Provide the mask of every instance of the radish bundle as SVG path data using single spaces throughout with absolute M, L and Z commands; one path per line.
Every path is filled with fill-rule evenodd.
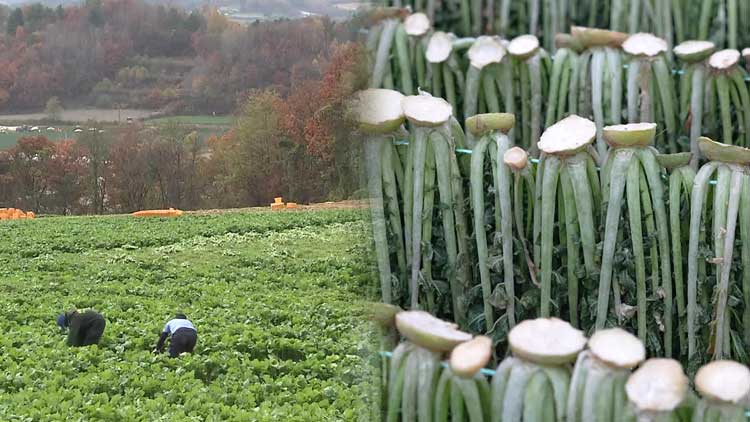
M 433 208 L 436 186 L 439 197 L 447 262 L 445 272 L 450 288 L 453 313 L 460 325 L 464 326 L 465 305 L 464 290 L 471 283 L 469 270 L 459 269 L 459 247 L 465 240 L 465 218 L 463 214 L 463 194 L 458 165 L 455 153 L 456 144 L 450 126 L 452 107 L 444 100 L 427 95 L 406 96 L 402 102 L 404 115 L 412 125 L 410 147 L 411 165 L 408 169 L 407 190 L 411 190 L 411 197 L 404 206 L 411 208 L 411 225 L 407 228 L 410 233 L 411 263 L 410 294 L 412 309 L 418 309 L 420 284 L 430 284 L 432 280 L 431 268 L 432 248 L 423 249 L 422 244 L 431 245 Z M 428 301 L 432 300 L 431 291 L 427 290 Z
M 570 422 L 589 421 L 611 421 L 617 415 L 623 415 L 626 409 L 625 384 L 631 371 L 645 359 L 645 349 L 642 342 L 634 336 L 619 328 L 596 331 L 588 342 L 588 349 L 579 355 L 573 371 L 567 405 L 566 420 Z
M 614 292 L 614 305 L 617 321 L 620 325 L 626 315 L 624 306 L 630 292 L 636 291 L 637 332 L 639 337 L 649 349 L 668 356 L 672 356 L 672 289 L 669 232 L 662 179 L 662 170 L 658 164 L 652 144 L 657 126 L 652 123 L 634 123 L 605 127 L 603 132 L 610 149 L 601 174 L 605 213 L 604 239 L 596 318 L 596 329 L 602 329 L 606 325 L 609 314 L 610 290 Z M 629 262 L 614 268 L 616 253 L 622 256 L 629 251 L 620 249 L 620 215 L 624 198 L 628 214 L 627 221 L 629 228 L 630 243 L 635 282 L 633 287 Z M 649 313 L 647 297 L 659 297 L 663 299 L 663 310 L 653 306 Z M 656 326 L 656 332 L 663 331 L 663 342 L 659 343 L 654 330 L 649 330 L 649 325 Z M 649 245 L 650 270 L 647 275 L 645 247 Z M 647 226 L 645 236 L 642 229 L 643 220 Z M 651 286 L 647 286 L 647 277 L 651 279 Z
M 638 33 L 630 36 L 623 44 L 622 48 L 629 56 L 626 91 L 627 95 L 627 118 L 629 123 L 646 122 L 655 122 L 666 128 L 666 137 L 658 136 L 657 145 L 663 145 L 668 143 L 670 152 L 678 152 L 677 139 L 677 121 L 676 96 L 670 69 L 665 54 L 669 49 L 666 41 L 651 34 L 643 33 Z
M 565 254 L 561 261 L 567 268 L 567 299 L 570 322 L 575 326 L 579 325 L 579 269 L 581 261 L 578 242 L 582 251 L 583 271 L 588 277 L 598 274 L 598 264 L 596 249 L 596 219 L 599 212 L 600 200 L 599 181 L 595 167 L 595 160 L 589 149 L 597 131 L 593 122 L 575 115 L 571 115 L 548 128 L 542 136 L 539 145 L 542 155 L 536 177 L 534 213 L 534 261 L 540 266 L 541 278 L 541 294 L 540 315 L 546 317 L 552 315 L 551 306 L 553 302 L 552 285 L 553 270 L 562 264 L 553 265 L 554 227 L 558 227 L 558 240 L 566 242 Z M 563 314 L 559 308 L 556 314 Z
M 690 214 L 690 197 L 695 177 L 695 171 L 690 165 L 692 158 L 692 153 L 678 153 L 676 154 L 661 154 L 657 156 L 658 163 L 670 173 L 668 193 L 670 237 L 672 252 L 672 260 L 675 282 L 675 299 L 677 306 L 677 323 L 680 347 L 679 353 L 681 357 L 686 357 L 687 353 L 686 328 L 686 310 L 684 269 L 685 265 L 683 257 L 683 244 L 687 244 L 689 240 L 689 227 L 682 223 Z
M 629 378 L 625 385 L 625 389 L 629 404 L 626 412 L 621 415 L 622 420 L 629 422 L 666 422 L 684 420 L 681 416 L 688 412 L 688 417 L 684 419 L 689 421 L 689 381 L 678 361 L 670 359 L 664 359 L 652 358 L 643 363 Z
M 512 328 L 515 324 L 515 299 L 512 243 L 513 239 L 512 223 L 513 225 L 510 170 L 505 165 L 501 165 L 498 157 L 502 156 L 513 146 L 507 134 L 513 127 L 515 120 L 513 114 L 496 113 L 476 115 L 466 120 L 467 129 L 478 139 L 472 151 L 471 170 L 471 192 L 478 263 L 482 293 L 485 324 L 487 332 L 492 331 L 495 324 L 494 311 L 491 299 L 493 292 L 488 261 L 489 256 L 484 218 L 485 211 L 484 196 L 484 179 L 485 157 L 489 149 L 495 193 L 495 223 L 494 232 L 501 234 L 503 263 L 502 268 L 506 298 L 506 313 L 508 326 Z
M 394 422 L 399 420 L 399 412 L 402 421 L 434 421 L 433 410 L 435 409 L 436 385 L 441 376 L 441 358 L 443 353 L 448 352 L 461 343 L 471 340 L 471 335 L 457 330 L 450 324 L 440 320 L 423 311 L 409 311 L 398 313 L 395 318 L 398 330 L 408 340 L 399 345 L 393 352 L 389 373 L 388 394 L 387 421 Z
M 721 122 L 721 131 L 715 126 L 704 129 L 704 133 L 714 133 L 725 144 L 735 144 L 746 147 L 750 147 L 750 96 L 744 79 L 747 73 L 739 65 L 740 52 L 736 50 L 722 50 L 712 54 L 708 62 L 710 71 L 710 75 L 707 93 L 708 109 L 708 123 Z M 717 108 L 720 114 L 720 120 L 716 115 Z
M 398 264 L 404 280 L 406 268 L 401 220 L 393 163 L 390 157 L 394 154 L 392 140 L 401 127 L 405 119 L 401 104 L 404 96 L 397 91 L 381 89 L 368 89 L 357 94 L 354 106 L 360 130 L 365 136 L 365 160 L 374 240 L 380 279 L 382 297 L 383 303 L 393 303 L 392 278 L 384 204 L 384 190 L 387 197 L 392 232 L 396 241 L 396 253 L 398 257 Z
M 735 422 L 746 421 L 745 411 L 750 395 L 750 370 L 745 366 L 733 361 L 714 361 L 700 368 L 695 377 L 695 386 L 702 398 L 696 407 L 692 420 L 696 422 L 730 421 Z
M 500 40 L 494 37 L 480 36 L 469 49 L 467 54 L 470 61 L 470 66 L 466 73 L 466 78 L 463 105 L 463 115 L 467 118 L 476 115 L 478 110 L 486 111 L 490 113 L 498 113 L 502 108 L 508 112 L 513 114 L 513 96 L 512 69 L 510 59 L 504 59 L 506 55 L 506 50 Z
M 537 144 L 542 130 L 542 120 L 543 112 L 542 107 L 543 99 L 548 90 L 546 84 L 551 66 L 551 61 L 547 52 L 540 47 L 538 39 L 532 35 L 522 35 L 512 40 L 508 46 L 508 52 L 514 58 L 517 65 L 520 88 L 519 93 L 521 105 L 521 112 L 520 145 L 529 151 L 532 156 L 538 156 L 538 148 Z
M 750 163 L 750 149 L 722 144 L 703 137 L 698 140 L 701 152 L 710 161 L 701 167 L 695 178 L 691 199 L 691 210 L 688 261 L 688 357 L 692 359 L 700 351 L 707 349 L 707 354 L 716 359 L 734 356 L 743 361 L 747 359 L 743 346 L 750 340 L 750 256 L 750 179 L 747 174 Z M 736 233 L 739 224 L 741 265 L 733 265 Z M 709 179 L 716 176 L 716 185 L 712 190 L 713 204 L 711 209 L 708 205 Z M 709 260 L 701 251 L 706 240 L 710 242 L 712 251 Z M 708 282 L 711 272 L 716 280 L 715 288 Z M 731 301 L 739 302 L 743 308 L 741 316 L 736 315 L 739 305 Z M 739 334 L 733 334 L 732 325 L 738 328 Z M 708 300 L 715 297 L 715 303 L 708 304 Z M 740 301 L 729 298 L 742 297 Z M 707 240 L 700 238 L 711 235 Z M 702 230 L 704 223 L 708 228 Z M 699 294 L 702 298 L 699 304 Z
M 436 395 L 434 401 L 434 422 L 447 422 L 450 416 L 452 421 L 467 419 L 471 421 L 479 422 L 490 419 L 490 389 L 487 378 L 479 371 L 485 367 L 492 357 L 492 341 L 489 337 L 479 336 L 471 340 L 456 346 L 451 353 L 449 365 L 442 373 L 436 387 Z
M 548 319 L 541 318 L 523 321 L 511 330 L 508 340 L 513 356 L 507 358 L 500 363 L 491 382 L 491 421 L 542 421 L 565 420 L 570 380 L 570 364 L 574 361 L 587 342 L 583 334 L 564 321 L 554 318 Z
M 463 97 L 459 96 L 464 90 L 464 73 L 457 56 L 459 52 L 473 44 L 473 39 L 457 40 L 454 34 L 437 31 L 432 34 L 427 45 L 425 55 L 428 66 L 428 79 L 429 83 L 428 90 L 433 96 L 446 98 L 454 110 L 459 110 L 459 100 Z
M 682 69 L 683 74 L 680 78 L 679 92 L 680 102 L 679 118 L 681 122 L 689 122 L 690 153 L 692 153 L 691 166 L 696 169 L 700 156 L 696 140 L 701 136 L 704 111 L 704 101 L 707 72 L 707 59 L 715 51 L 715 44 L 709 41 L 684 41 L 673 49 L 674 54 L 685 63 Z

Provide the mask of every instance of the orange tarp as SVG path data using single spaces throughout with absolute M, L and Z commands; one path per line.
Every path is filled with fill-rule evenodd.
M 0 220 L 4 220 L 27 219 L 31 219 L 35 218 L 35 214 L 32 212 L 25 212 L 19 209 L 13 208 L 0 208 Z
M 183 215 L 183 210 L 178 210 L 171 208 L 167 210 L 145 210 L 139 211 L 132 213 L 133 216 L 140 217 L 175 217 Z

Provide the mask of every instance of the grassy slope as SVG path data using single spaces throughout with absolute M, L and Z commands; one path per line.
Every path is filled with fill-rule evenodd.
M 214 215 L 193 215 L 171 220 L 131 218 L 126 216 L 53 218 L 0 223 L 0 325 L 0 420 L 12 420 L 21 415 L 45 421 L 64 416 L 69 420 L 215 421 L 224 420 L 374 420 L 363 397 L 374 397 L 367 358 L 371 352 L 370 330 L 360 319 L 362 311 L 355 303 L 372 290 L 366 224 L 361 210 L 265 213 L 261 212 Z M 56 313 L 73 306 L 94 308 L 104 313 L 109 323 L 100 347 L 73 349 L 64 346 L 64 338 L 53 324 Z M 176 360 L 150 354 L 164 322 L 180 308 L 194 321 L 200 333 L 196 354 Z

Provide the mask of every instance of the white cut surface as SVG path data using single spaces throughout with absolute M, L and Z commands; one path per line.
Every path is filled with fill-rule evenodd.
M 441 98 L 434 97 L 427 95 L 417 95 L 404 97 L 401 103 L 404 114 L 409 120 L 419 125 L 433 126 L 442 124 L 448 121 L 452 115 L 452 107 L 448 102 Z
M 631 369 L 641 363 L 645 358 L 645 348 L 642 342 L 635 336 L 620 328 L 614 328 L 596 331 L 588 341 L 588 346 L 592 354 L 598 359 L 609 365 L 619 368 Z
M 421 36 L 427 33 L 431 27 L 431 23 L 427 15 L 423 13 L 420 12 L 409 15 L 404 21 L 404 25 L 405 31 L 407 35 L 414 36 Z
M 359 122 L 367 125 L 376 126 L 387 125 L 392 122 L 402 120 L 404 116 L 401 104 L 405 96 L 397 91 L 386 89 L 366 89 L 355 94 L 354 104 L 356 117 Z
M 453 37 L 444 32 L 440 31 L 433 33 L 428 43 L 425 55 L 427 61 L 431 63 L 441 63 L 448 59 L 452 51 L 453 45 Z
M 478 336 L 471 340 L 460 344 L 452 350 L 450 358 L 450 366 L 454 373 L 464 377 L 471 377 L 488 364 L 492 354 L 492 341 L 489 337 L 483 336 Z
M 649 33 L 637 33 L 628 37 L 622 45 L 623 50 L 627 53 L 635 56 L 654 57 L 669 50 L 666 40 Z
M 396 314 L 396 324 L 397 328 L 401 334 L 413 343 L 425 348 L 435 351 L 449 351 L 458 344 L 471 340 L 472 336 L 470 334 L 457 330 L 454 324 L 449 323 L 437 318 L 425 311 L 407 311 Z
M 655 358 L 647 361 L 629 377 L 625 387 L 628 398 L 640 411 L 665 412 L 674 410 L 684 399 L 688 389 L 688 379 L 684 372 L 680 363 L 673 359 Z
M 711 41 L 697 40 L 689 40 L 681 43 L 673 48 L 673 52 L 679 57 L 684 57 L 707 52 L 715 48 L 715 44 Z
M 533 54 L 540 46 L 538 38 L 536 36 L 527 34 L 528 35 L 521 35 L 513 39 L 508 46 L 508 51 L 511 55 L 524 58 L 529 56 Z
M 489 64 L 501 62 L 506 53 L 505 49 L 495 37 L 487 36 L 480 36 L 468 50 L 468 56 L 472 66 L 478 69 L 481 69 Z
M 594 122 L 576 115 L 570 115 L 549 127 L 542 134 L 538 143 L 539 150 L 549 154 L 557 154 L 577 151 L 589 144 L 593 141 L 596 136 L 596 127 Z
M 528 155 L 526 151 L 519 147 L 512 147 L 506 151 L 503 158 L 505 164 L 515 170 L 521 170 L 526 167 L 528 160 Z
M 713 53 L 709 59 L 709 64 L 713 69 L 720 70 L 725 70 L 730 68 L 735 65 L 739 62 L 740 54 L 739 50 L 730 49 L 726 49 Z
M 695 384 L 696 388 L 701 395 L 705 397 L 723 402 L 727 402 L 736 404 L 748 399 L 748 394 L 750 394 L 750 371 L 746 366 L 734 361 L 721 360 L 710 362 L 699 369 L 695 377 Z
M 539 318 L 521 322 L 510 331 L 508 338 L 511 349 L 515 356 L 537 363 L 546 364 L 561 364 L 573 361 L 585 345 L 587 340 L 582 331 L 576 329 L 568 323 L 556 318 Z

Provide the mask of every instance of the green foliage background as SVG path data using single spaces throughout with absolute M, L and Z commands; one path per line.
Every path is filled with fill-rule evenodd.
M 355 210 L 286 212 L 242 212 L 208 215 L 188 215 L 175 219 L 137 219 L 128 216 L 51 218 L 0 223 L 0 378 L 0 421 L 64 420 L 71 421 L 300 421 L 377 420 L 378 414 L 377 368 L 373 363 L 375 334 L 362 318 L 362 292 L 374 293 L 365 213 Z M 73 306 L 96 309 L 104 314 L 108 324 L 100 346 L 70 349 L 53 321 L 58 313 Z M 150 353 L 165 322 L 178 310 L 184 311 L 196 324 L 200 337 L 195 354 L 176 359 Z

